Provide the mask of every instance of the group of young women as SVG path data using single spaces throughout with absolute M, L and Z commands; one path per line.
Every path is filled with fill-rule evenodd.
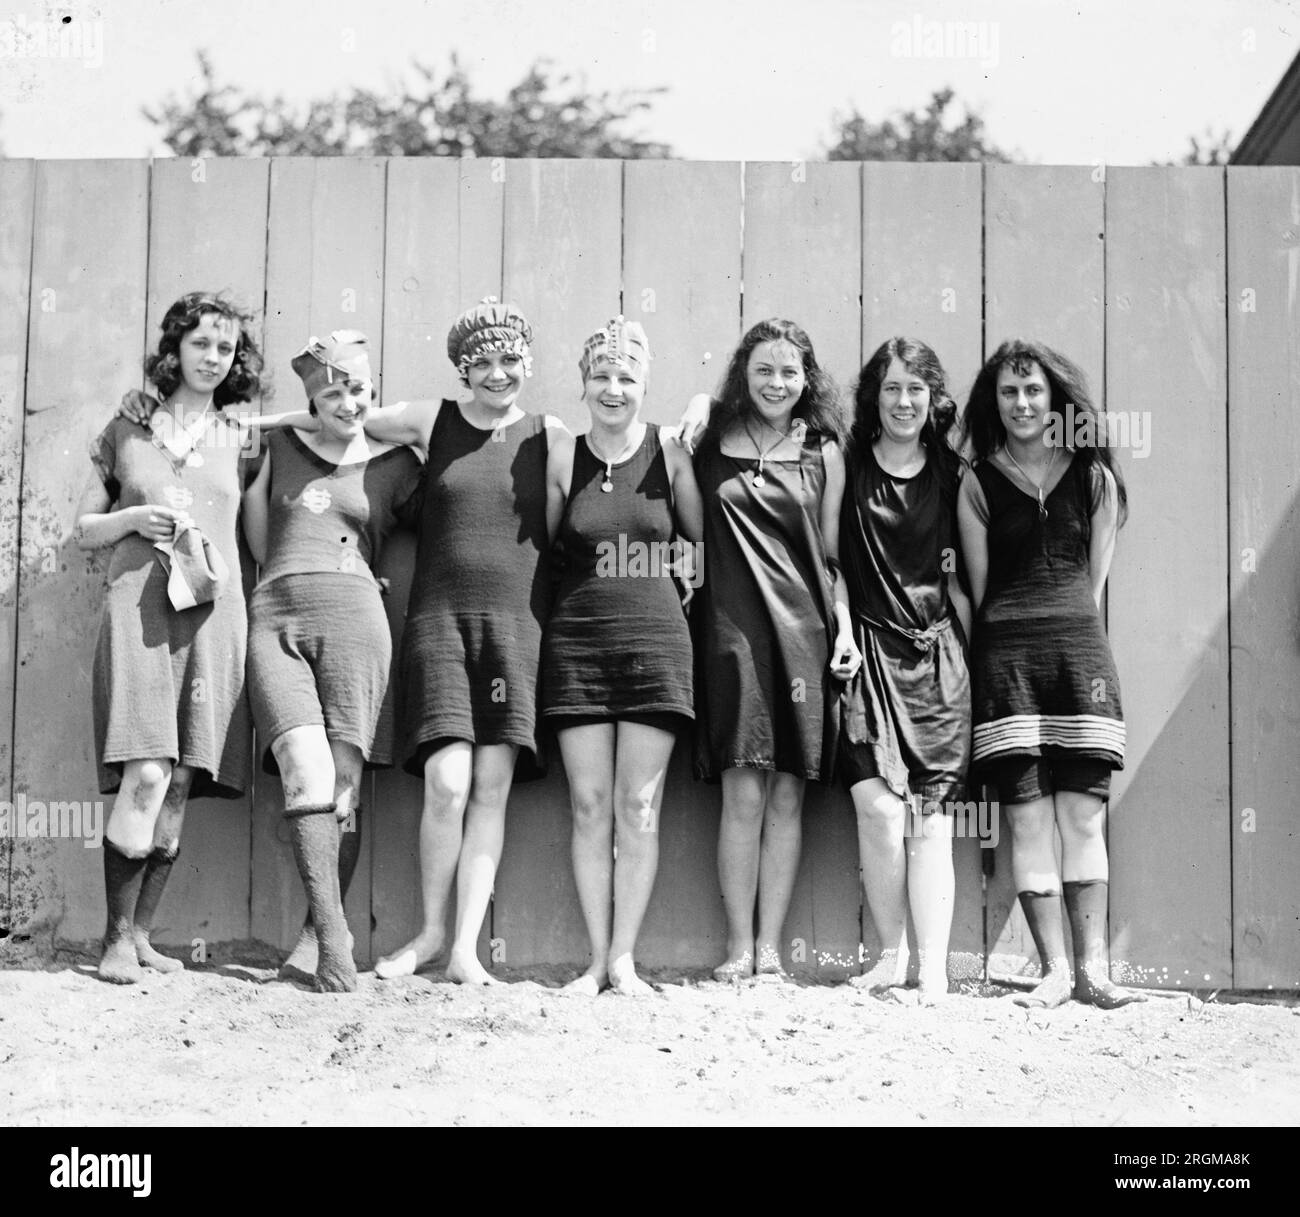
M 285 969 L 333 992 L 357 985 L 342 902 L 360 847 L 362 768 L 396 762 L 424 782 L 419 844 L 423 913 L 418 933 L 374 969 L 390 979 L 444 957 L 451 980 L 492 983 L 475 950 L 500 858 L 510 786 L 544 770 L 541 723 L 555 731 L 573 810 L 572 861 L 592 958 L 570 991 L 646 993 L 633 961 L 658 862 L 658 819 L 672 747 L 694 718 L 695 774 L 722 787 L 718 864 L 728 934 L 718 979 L 785 978 L 780 943 L 799 861 L 805 782 L 844 781 L 856 811 L 864 888 L 884 950 L 860 982 L 881 995 L 901 995 L 909 975 L 908 912 L 915 926 L 920 1001 L 942 998 L 953 903 L 952 818 L 969 780 L 991 783 L 1011 825 L 1015 884 L 1043 963 L 1043 981 L 1018 1001 L 1049 1007 L 1073 997 L 1106 1008 L 1139 999 L 1108 981 L 1106 962 L 1107 857 L 1101 827 L 1110 771 L 1123 763 L 1124 731 L 1114 667 L 1097 610 L 1126 496 L 1108 448 L 1055 445 L 1065 403 L 1098 421 L 1079 371 L 1037 343 L 1005 342 L 978 374 L 964 420 L 968 467 L 955 436 L 956 410 L 935 352 L 917 339 L 891 338 L 865 363 L 850 421 L 804 330 L 788 320 L 762 321 L 742 337 L 716 396 L 693 398 L 673 438 L 640 418 L 652 355 L 642 326 L 616 317 L 586 338 L 579 366 L 591 428 L 575 439 L 558 419 L 520 407 L 531 364 L 532 329 L 516 308 L 488 299 L 455 319 L 446 346 L 468 397 L 376 407 L 366 337 L 350 330 L 312 341 L 294 360 L 309 410 L 241 420 L 228 407 L 260 395 L 263 367 L 247 314 L 223 298 L 194 293 L 173 304 L 146 372 L 162 400 L 134 395 L 91 448 L 96 472 L 77 526 L 83 547 L 115 546 L 95 663 L 95 719 L 104 791 L 118 791 L 103 849 L 109 914 L 100 976 L 129 984 L 146 968 L 180 968 L 149 945 L 152 918 L 176 855 L 188 795 L 240 793 L 248 759 L 244 675 L 266 767 L 281 774 L 286 816 L 311 913 Z M 401 521 L 415 524 L 419 544 L 396 681 L 396 731 L 385 707 L 392 648 L 373 567 L 388 533 Z M 176 579 L 212 548 L 233 574 L 176 604 Z M 260 577 L 245 611 L 235 531 L 239 508 Z M 1063 894 L 1073 936 L 1075 978 L 1064 950 Z

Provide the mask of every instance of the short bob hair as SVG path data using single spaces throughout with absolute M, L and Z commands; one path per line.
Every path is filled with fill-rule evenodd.
M 734 421 L 744 422 L 757 415 L 748 390 L 747 370 L 750 356 L 759 344 L 784 341 L 799 353 L 806 381 L 804 390 L 794 408 L 793 417 L 803 419 L 812 434 L 841 443 L 845 439 L 846 425 L 838 389 L 830 375 L 821 368 L 817 362 L 811 341 L 806 332 L 794 322 L 782 319 L 768 319 L 755 324 L 744 336 L 732 356 L 710 413 L 708 431 L 719 438 Z
M 205 316 L 214 315 L 233 323 L 237 332 L 235 356 L 228 374 L 215 390 L 212 400 L 218 409 L 230 404 L 270 396 L 270 386 L 262 375 L 263 359 L 252 331 L 254 316 L 224 295 L 194 291 L 181 297 L 169 307 L 161 323 L 162 336 L 156 353 L 145 358 L 144 373 L 165 400 L 181 386 L 179 347 L 184 335 L 197 328 Z

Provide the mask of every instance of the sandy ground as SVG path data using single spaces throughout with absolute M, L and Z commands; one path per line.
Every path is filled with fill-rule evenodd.
M 365 973 L 357 994 L 323 996 L 275 979 L 276 955 L 246 946 L 179 974 L 120 989 L 97 981 L 88 954 L 0 970 L 0 1124 L 426 1124 L 936 1124 L 1225 1125 L 1300 1124 L 1300 1011 L 1292 1004 L 1204 1001 L 1182 993 L 1107 1014 L 1072 1004 L 1053 1012 L 1029 1012 L 1011 1005 L 1005 988 L 967 984 L 940 1009 L 918 1009 L 883 1001 L 844 985 L 718 984 L 703 976 L 652 976 L 660 990 L 650 998 L 570 998 L 555 990 L 574 970 L 522 969 L 506 974 L 513 983 L 486 989 L 458 988 L 435 973 L 384 983 Z

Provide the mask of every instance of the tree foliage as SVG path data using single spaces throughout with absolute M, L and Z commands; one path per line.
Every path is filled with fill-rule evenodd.
M 950 87 L 935 91 L 924 109 L 898 112 L 881 123 L 872 123 L 855 108 L 850 113 L 833 116 L 835 143 L 826 145 L 827 159 L 834 160 L 984 162 L 1007 162 L 1018 158 L 1000 149 L 989 140 L 982 115 L 968 107 L 960 123 L 949 111 L 956 95 Z
M 441 84 L 435 69 L 415 63 L 416 85 L 393 94 L 360 89 L 346 96 L 337 94 L 295 106 L 278 95 L 268 100 L 217 81 L 209 55 L 198 53 L 201 80 L 189 96 L 169 95 L 155 107 L 144 107 L 144 116 L 160 130 L 162 141 L 176 156 L 368 155 L 399 156 L 612 157 L 625 159 L 670 156 L 670 147 L 626 133 L 627 124 L 651 108 L 653 97 L 665 89 L 588 93 L 583 82 L 568 74 L 556 74 L 550 61 L 538 60 L 500 102 L 475 96 L 468 77 L 454 54 Z
M 1227 165 L 1234 149 L 1234 142 L 1230 132 L 1226 129 L 1217 133 L 1207 126 L 1201 136 L 1194 135 L 1188 136 L 1188 148 L 1181 157 L 1175 160 L 1162 162 L 1166 165 L 1199 166 L 1218 166 Z

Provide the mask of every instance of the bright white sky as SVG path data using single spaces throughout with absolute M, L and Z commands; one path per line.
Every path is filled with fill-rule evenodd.
M 585 77 L 592 90 L 668 85 L 638 133 L 671 144 L 677 156 L 699 159 L 793 159 L 817 155 L 831 129 L 831 113 L 855 105 L 872 119 L 925 103 L 933 90 L 950 83 L 959 99 L 983 110 L 991 139 L 1038 162 L 1140 164 L 1181 155 L 1190 135 L 1211 126 L 1241 137 L 1300 47 L 1300 0 L 725 0 L 100 0 L 96 3 L 0 0 L 0 145 L 16 157 L 137 157 L 165 153 L 139 109 L 196 78 L 195 50 L 210 50 L 221 81 L 297 101 L 357 86 L 381 87 L 409 76 L 412 59 L 445 69 L 449 52 L 457 50 L 479 92 L 501 97 L 539 55 Z M 97 33 L 102 61 L 12 56 L 10 30 L 57 24 L 65 14 Z M 974 22 L 985 40 L 972 54 L 932 57 L 905 53 L 916 22 Z

